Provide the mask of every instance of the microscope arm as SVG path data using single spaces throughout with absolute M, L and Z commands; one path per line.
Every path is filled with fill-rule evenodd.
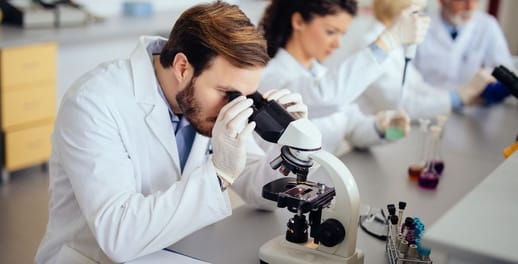
M 352 175 L 346 166 L 336 156 L 324 151 L 319 151 L 311 154 L 311 158 L 321 165 L 330 176 L 336 191 L 336 194 L 333 207 L 328 210 L 324 210 L 324 214 L 323 218 L 333 218 L 339 221 L 343 224 L 346 231 L 346 236 L 343 242 L 334 247 L 329 248 L 321 245 L 319 250 L 347 258 L 354 256 L 356 252 L 356 244 L 360 206 L 359 190 L 355 181 Z

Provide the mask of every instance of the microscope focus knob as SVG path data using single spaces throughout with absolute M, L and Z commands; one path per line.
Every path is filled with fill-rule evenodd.
M 327 247 L 331 247 L 335 246 L 340 243 L 345 239 L 346 232 L 344 227 L 338 220 L 334 219 L 327 219 L 320 225 L 319 232 L 319 239 L 320 243 Z

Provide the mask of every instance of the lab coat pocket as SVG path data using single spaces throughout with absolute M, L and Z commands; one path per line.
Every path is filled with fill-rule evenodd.
M 98 263 L 88 258 L 80 253 L 74 249 L 66 245 L 65 245 L 59 250 L 58 255 L 55 263 L 58 264 L 67 264 L 71 263 L 82 264 L 96 264 Z

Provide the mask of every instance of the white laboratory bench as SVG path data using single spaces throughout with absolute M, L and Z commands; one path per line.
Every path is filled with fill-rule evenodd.
M 515 152 L 485 179 L 436 222 L 426 233 L 423 240 L 424 244 L 447 253 L 451 263 L 470 263 L 474 264 L 481 263 L 518 263 L 518 228 L 516 228 L 518 221 L 518 152 Z
M 446 124 L 441 144 L 441 148 L 445 165 L 445 170 L 436 190 L 425 190 L 407 179 L 407 167 L 412 162 L 417 151 L 415 147 L 417 139 L 416 133 L 412 133 L 409 137 L 394 143 L 375 147 L 369 151 L 349 153 L 341 158 L 354 175 L 360 192 L 361 203 L 372 207 L 385 208 L 387 204 L 405 200 L 408 204 L 404 215 L 420 217 L 427 228 L 431 227 L 459 201 L 504 161 L 502 150 L 513 142 L 518 132 L 518 106 L 500 105 L 487 109 L 470 109 L 465 115 L 454 114 Z M 258 211 L 245 205 L 234 210 L 232 216 L 192 234 L 169 248 L 179 252 L 212 263 L 258 263 L 258 249 L 262 244 L 276 236 L 284 234 L 287 220 L 292 216 L 286 209 L 278 209 L 273 212 Z M 384 243 L 359 230 L 357 247 L 365 253 L 365 264 L 385 263 L 385 250 Z M 501 213 L 493 215 L 503 216 L 503 212 L 518 212 L 518 206 L 516 197 L 503 205 L 497 204 L 479 204 L 479 211 L 489 210 L 490 206 Z M 437 248 L 432 248 L 432 258 L 435 263 L 448 263 L 445 253 Z M 473 227 L 467 224 L 456 226 L 460 230 L 469 233 Z M 488 224 L 487 233 L 491 230 L 503 232 L 505 227 L 498 228 Z M 470 211 L 463 211 L 466 221 L 473 221 Z M 499 190 L 494 190 L 486 196 L 496 195 Z M 506 188 L 517 188 L 516 184 Z M 518 176 L 515 171 L 512 176 Z M 512 232 L 505 232 L 502 236 Z

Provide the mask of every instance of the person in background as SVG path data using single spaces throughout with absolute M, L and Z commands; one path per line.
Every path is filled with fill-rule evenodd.
M 232 211 L 226 187 L 230 186 L 247 202 L 260 208 L 269 209 L 276 208 L 276 204 L 261 198 L 261 186 L 281 175 L 270 168 L 269 161 L 279 154 L 278 149 L 266 154 L 253 140 L 254 122 L 248 123 L 252 101 L 243 96 L 230 101 L 229 94 L 238 92 L 246 96 L 255 92 L 262 72 L 269 59 L 264 40 L 249 20 L 237 6 L 219 2 L 195 6 L 185 11 L 175 23 L 168 39 L 157 37 L 141 37 L 130 58 L 102 64 L 76 81 L 63 98 L 57 118 L 52 139 L 52 153 L 50 161 L 49 218 L 46 232 L 35 257 L 35 263 L 104 263 L 125 262 L 163 249 L 191 233 L 230 215 Z M 275 92 L 269 94 L 290 105 L 297 110 L 295 114 L 305 116 L 306 107 L 291 94 L 279 95 Z
M 310 112 L 310 118 L 323 133 L 323 148 L 338 155 L 343 153 L 342 142 L 346 139 L 351 145 L 363 147 L 382 142 L 388 128 L 392 125 L 403 131 L 408 132 L 408 118 L 405 113 L 397 111 L 383 111 L 374 116 L 365 116 L 359 110 L 357 105 L 352 103 L 365 89 L 368 85 L 379 77 L 383 71 L 382 63 L 390 52 L 402 44 L 412 44 L 421 42 L 428 27 L 428 19 L 424 17 L 412 17 L 410 9 L 391 26 L 384 31 L 367 47 L 336 66 L 328 69 L 319 63 L 331 55 L 340 45 L 340 40 L 357 11 L 357 2 L 352 0 L 301 0 L 295 1 L 273 0 L 267 8 L 258 27 L 265 37 L 268 45 L 268 53 L 272 58 L 262 75 L 258 90 L 263 92 L 275 86 L 300 93 Z
M 440 0 L 440 9 L 431 14 L 431 20 L 430 31 L 423 42 L 418 48 L 415 65 L 425 81 L 435 87 L 446 90 L 458 90 L 472 78 L 476 73 L 485 68 L 491 69 L 501 64 L 512 69 L 512 58 L 505 38 L 495 18 L 484 12 L 478 11 L 480 0 Z
M 417 69 L 409 62 L 407 66 L 404 87 L 402 83 L 405 60 L 405 46 L 400 46 L 388 55 L 386 62 L 386 69 L 381 76 L 370 85 L 357 101 L 362 111 L 372 114 L 385 109 L 403 109 L 412 119 L 425 118 L 431 118 L 449 113 L 453 110 L 461 110 L 463 106 L 475 104 L 480 101 L 480 96 L 487 84 L 495 81 L 489 70 L 481 69 L 477 71 L 471 79 L 454 90 L 448 90 L 435 87 L 425 81 Z M 354 52 L 363 48 L 375 39 L 379 34 L 392 25 L 404 10 L 412 6 L 422 11 L 426 6 L 427 0 L 373 0 L 373 16 L 364 17 L 361 23 L 356 23 L 351 26 L 351 33 L 344 37 L 344 42 L 348 43 L 347 49 L 341 49 L 336 52 L 342 56 L 350 56 Z M 336 63 L 334 57 L 324 63 L 331 66 Z M 428 63 L 436 65 L 435 61 L 430 59 Z

